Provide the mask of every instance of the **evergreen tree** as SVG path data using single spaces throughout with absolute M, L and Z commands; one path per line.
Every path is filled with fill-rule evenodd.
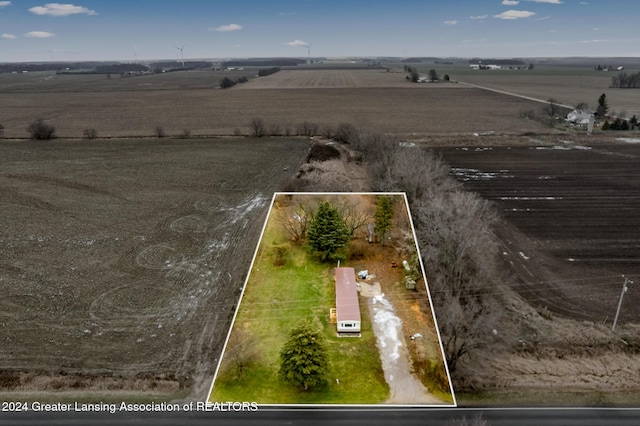
M 608 106 L 606 98 L 606 94 L 603 93 L 599 98 L 598 101 L 598 106 L 596 111 L 596 115 L 599 117 L 605 117 L 608 111 Z
M 318 256 L 323 260 L 336 260 L 342 258 L 340 251 L 350 240 L 350 233 L 336 207 L 325 201 L 320 204 L 307 233 L 307 248 L 310 253 Z
M 287 382 L 306 391 L 322 385 L 326 383 L 326 377 L 328 370 L 328 359 L 324 342 L 319 330 L 315 329 L 309 322 L 303 321 L 296 326 L 290 333 L 289 338 L 283 347 L 280 353 L 281 365 L 279 372 L 280 377 Z
M 392 224 L 393 214 L 393 207 L 390 198 L 385 196 L 378 197 L 376 210 L 374 218 L 375 222 L 375 232 L 379 234 L 381 239 L 382 245 L 384 245 L 385 235 L 390 229 Z

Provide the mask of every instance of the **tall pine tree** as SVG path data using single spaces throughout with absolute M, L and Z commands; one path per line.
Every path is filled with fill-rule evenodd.
M 378 197 L 376 210 L 374 218 L 375 222 L 375 226 L 374 229 L 377 234 L 380 235 L 381 243 L 384 247 L 384 243 L 386 234 L 391 228 L 393 216 L 393 208 L 390 198 L 385 196 Z
M 289 338 L 282 348 L 280 353 L 281 365 L 279 372 L 280 377 L 287 382 L 306 391 L 322 385 L 326 383 L 326 377 L 328 370 L 328 359 L 324 342 L 319 330 L 315 329 L 309 322 L 303 321 L 296 326 L 290 333 Z
M 342 258 L 341 249 L 350 241 L 350 233 L 336 207 L 325 201 L 320 204 L 312 222 L 309 227 L 307 235 L 307 248 L 310 253 L 316 255 L 323 260 L 337 260 Z
M 596 115 L 601 118 L 603 118 L 607 115 L 608 109 L 608 105 L 605 92 L 599 97 L 598 102 L 598 106 L 596 111 Z

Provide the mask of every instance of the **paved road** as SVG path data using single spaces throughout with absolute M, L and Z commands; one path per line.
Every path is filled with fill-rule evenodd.
M 472 419 L 479 415 L 490 426 L 565 426 L 569 425 L 592 426 L 612 425 L 621 426 L 635 426 L 640 424 L 640 408 L 623 409 L 581 408 L 506 409 L 502 408 L 469 409 L 461 408 L 430 408 L 426 409 L 385 410 L 379 409 L 353 410 L 341 409 L 330 410 L 324 409 L 261 409 L 257 412 L 249 413 L 205 413 L 201 412 L 179 413 L 152 413 L 138 414 L 124 413 L 90 415 L 86 413 L 61 413 L 57 415 L 46 413 L 0 413 L 0 425 L 32 426 L 53 425 L 146 425 L 218 425 L 245 426 L 296 425 L 301 424 L 306 426 L 347 425 L 385 426 L 394 425 L 410 426 L 415 425 L 457 425 L 453 420 Z

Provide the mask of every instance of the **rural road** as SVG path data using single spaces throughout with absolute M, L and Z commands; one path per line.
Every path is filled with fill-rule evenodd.
M 459 81 L 457 83 L 467 86 L 480 89 L 515 97 L 536 102 L 547 104 L 549 103 L 549 100 L 545 100 L 531 97 L 517 94 L 515 93 L 492 88 Z M 574 106 L 563 104 L 556 104 L 563 108 L 574 109 Z
M 640 421 L 640 408 L 510 408 L 463 408 L 389 409 L 368 408 L 340 409 L 315 409 L 311 408 L 285 409 L 274 407 L 265 407 L 256 412 L 194 412 L 172 413 L 76 413 L 72 412 L 56 413 L 37 413 L 36 412 L 0 413 L 0 424 L 19 426 L 41 426 L 54 424 L 75 425 L 110 425 L 114 424 L 125 425 L 213 425 L 249 426 L 292 425 L 319 426 L 344 424 L 373 426 L 402 425 L 426 425 L 461 424 L 463 418 L 469 421 L 479 415 L 490 426 L 561 426 L 570 425 L 593 426 L 609 425 L 624 426 L 636 426 Z

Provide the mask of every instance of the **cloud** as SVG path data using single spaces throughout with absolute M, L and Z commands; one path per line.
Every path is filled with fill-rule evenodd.
M 289 46 L 306 46 L 310 43 L 300 40 L 297 39 L 286 43 L 285 44 Z
M 17 38 L 14 34 L 10 34 L 4 33 L 0 35 L 0 39 L 12 40 Z
M 50 38 L 55 36 L 55 34 L 49 32 L 41 31 L 33 31 L 25 34 L 24 35 L 25 37 L 34 38 Z
M 444 21 L 444 24 L 454 26 L 452 25 L 457 25 L 458 21 L 456 20 L 448 20 Z
M 514 0 L 503 0 L 502 3 L 504 5 L 516 5 L 520 3 L 520 1 Z
M 485 15 L 472 16 L 468 17 L 473 20 L 482 20 L 487 18 L 489 16 L 485 14 Z
M 535 15 L 535 12 L 515 10 L 509 10 L 494 16 L 496 18 L 506 20 L 514 20 L 519 19 L 528 18 Z
M 0 8 L 2 8 L 12 5 L 12 2 L 10 1 L 0 1 Z
M 243 29 L 242 25 L 236 24 L 230 24 L 226 25 L 223 25 L 216 28 L 211 28 L 209 29 L 215 31 L 220 32 L 226 32 L 237 31 Z
M 78 6 L 71 4 L 52 3 L 48 3 L 43 6 L 38 6 L 27 9 L 32 13 L 38 15 L 47 15 L 59 17 L 63 16 L 67 16 L 75 14 L 98 15 L 98 13 L 83 6 Z

